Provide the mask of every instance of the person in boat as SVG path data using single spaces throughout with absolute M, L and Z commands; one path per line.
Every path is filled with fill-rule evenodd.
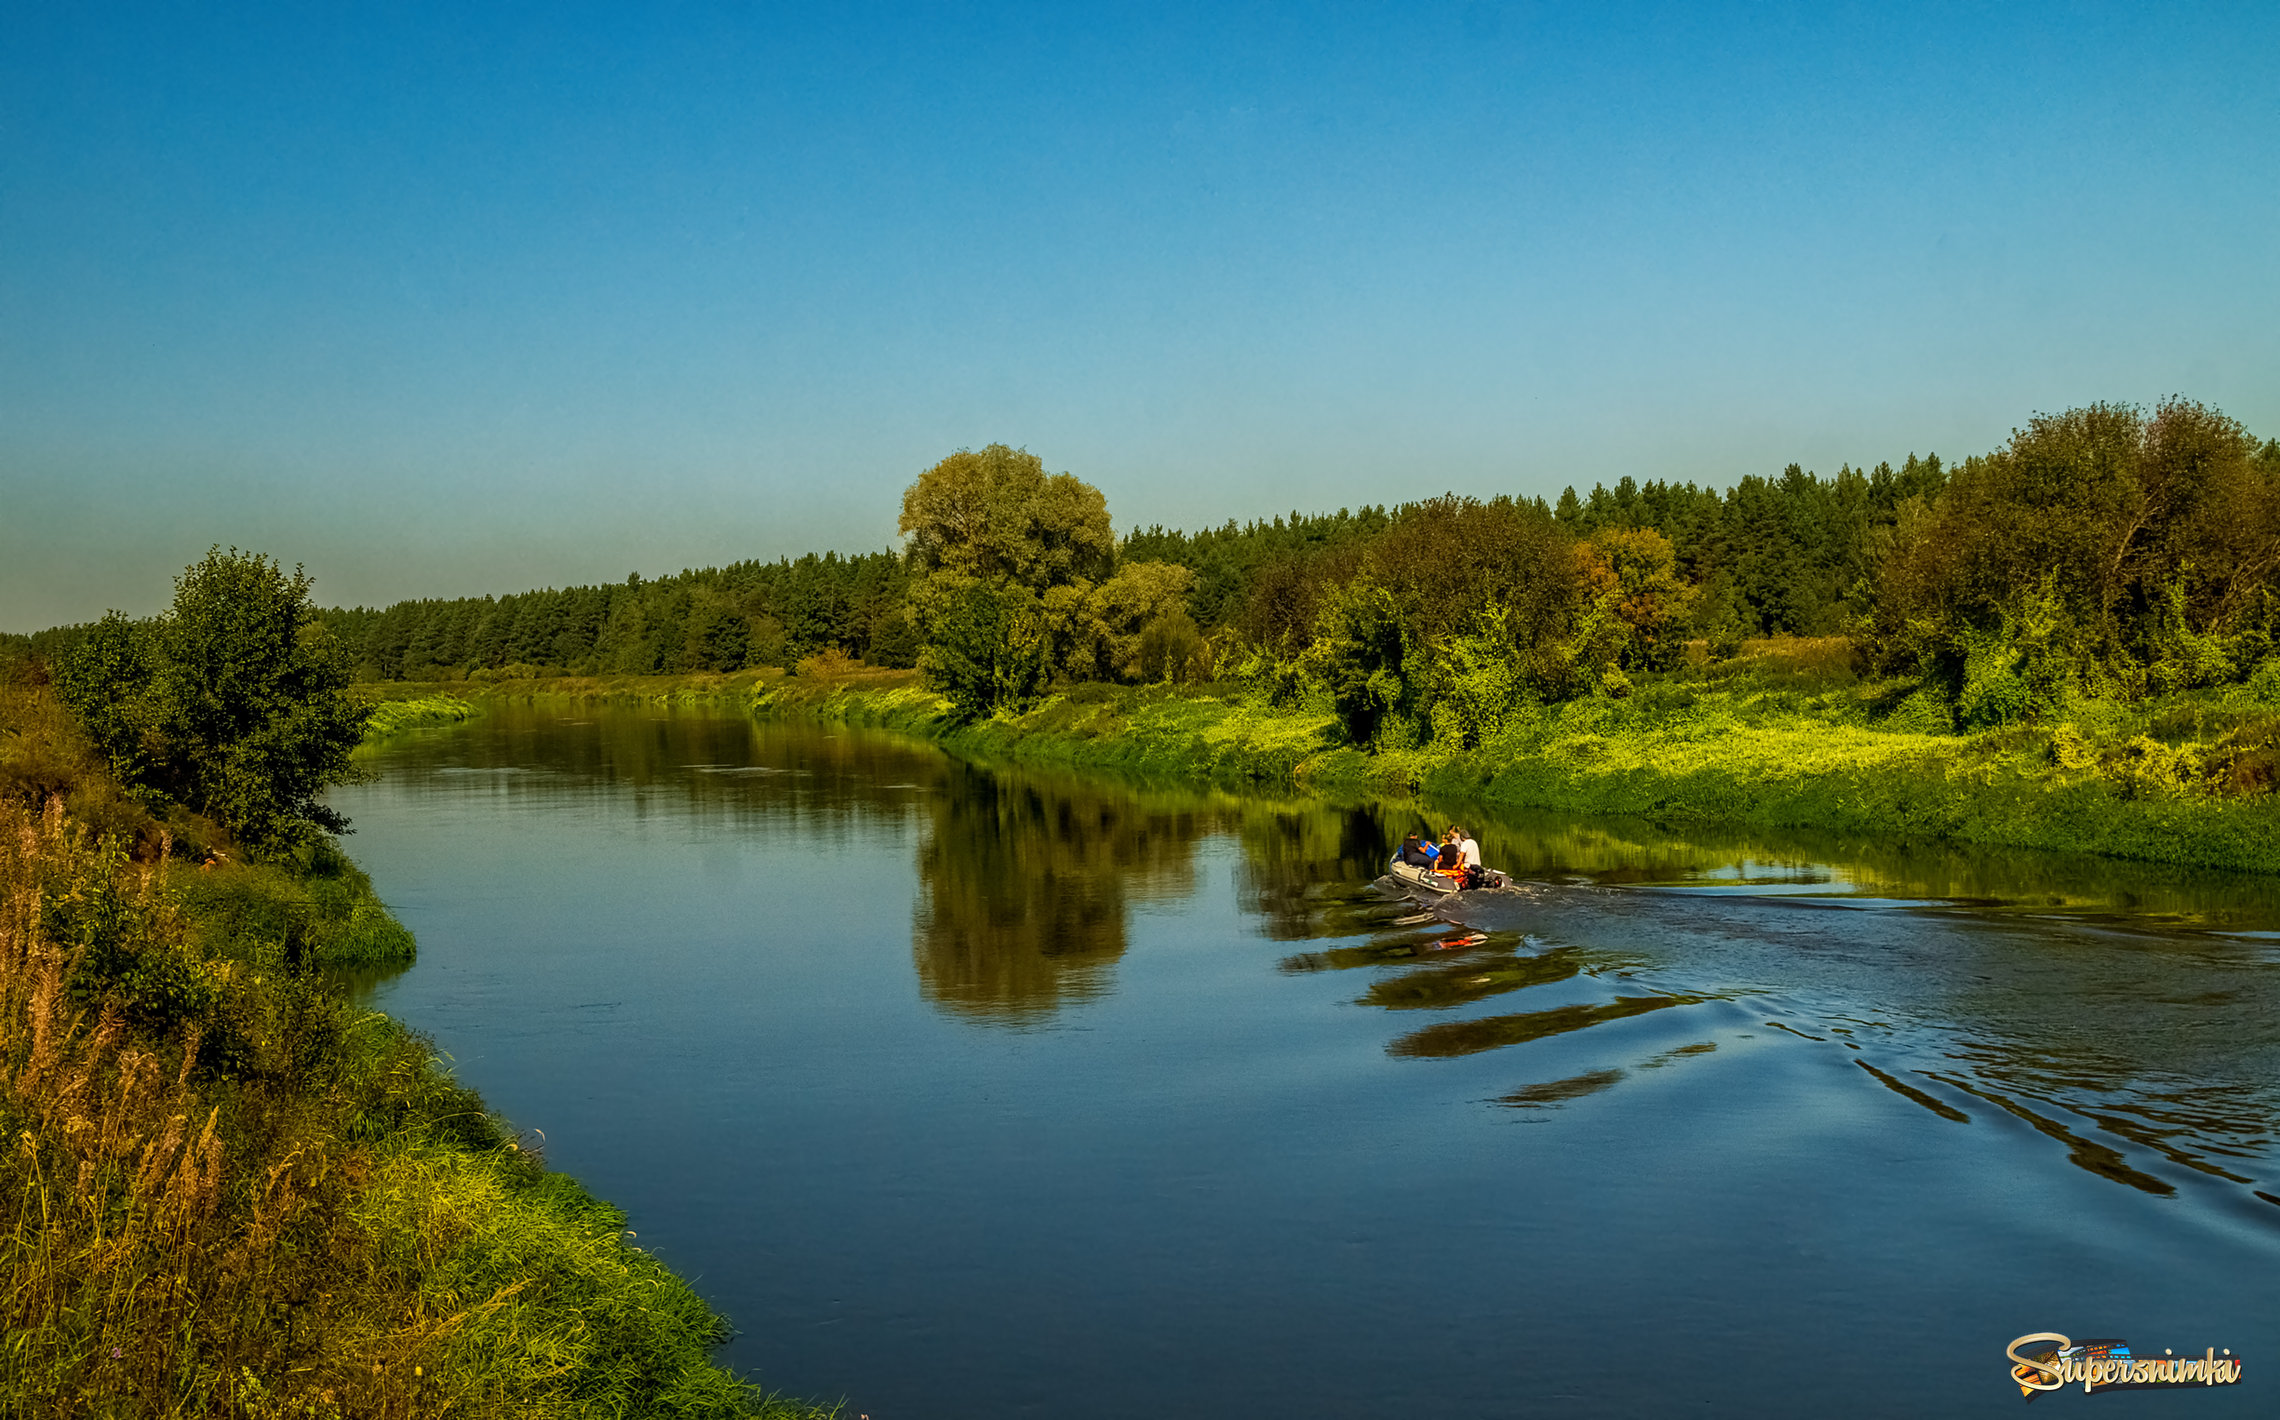
M 1417 833 L 1412 832 L 1406 836 L 1396 856 L 1398 861 L 1411 866 L 1430 870 L 1434 868 L 1440 851 L 1434 845 L 1423 842 Z
M 1460 825 L 1450 825 L 1439 855 L 1439 870 L 1451 876 L 1461 888 L 1471 889 L 1482 886 L 1486 877 L 1478 845 Z
M 1438 848 L 1436 859 L 1436 871 L 1459 881 L 1461 885 L 1465 867 L 1462 852 L 1462 835 L 1455 826 L 1450 826 Z

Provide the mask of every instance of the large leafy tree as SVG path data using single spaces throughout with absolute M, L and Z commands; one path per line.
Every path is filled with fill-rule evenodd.
M 361 739 L 369 710 L 349 699 L 350 661 L 309 603 L 310 578 L 257 554 L 216 548 L 180 575 L 169 611 L 144 625 L 113 612 L 59 666 L 58 689 L 124 782 L 154 798 L 179 800 L 215 818 L 243 843 L 276 852 L 347 824 L 318 798 L 327 787 L 355 778 L 350 755 Z
M 1102 680 L 1146 681 L 1178 676 L 1179 664 L 1167 664 L 1168 650 L 1177 642 L 1188 654 L 1201 637 L 1185 607 L 1195 575 L 1185 566 L 1155 561 L 1131 561 L 1094 589 L 1086 602 L 1079 640 L 1084 645 L 1069 668 Z
M 1418 648 L 1394 595 L 1378 583 L 1366 581 L 1333 588 L 1323 609 L 1317 636 L 1306 655 L 1315 680 L 1325 688 L 1348 742 L 1362 746 L 1373 742 L 1391 720 L 1414 717 L 1420 700 L 1414 665 Z
M 1606 597 L 1621 639 L 1620 662 L 1629 670 L 1666 670 L 1677 662 L 1683 650 L 1681 632 L 1696 595 L 1677 573 L 1672 543 L 1652 528 L 1604 527 L 1579 548 L 1579 557 L 1592 598 Z
M 1992 638 L 2072 663 L 2093 679 L 2125 692 L 2218 680 L 2238 669 L 2235 643 L 2263 629 L 2280 575 L 2280 477 L 2235 420 L 2191 401 L 2173 400 L 2147 414 L 2132 406 L 2100 404 L 2036 418 L 2001 451 L 1961 466 L 1928 510 L 1900 528 L 1882 557 L 1875 622 L 1866 649 L 1887 670 L 1927 669 L 1962 678 L 1973 655 L 1984 656 Z
M 905 493 L 899 529 L 907 536 L 911 572 L 910 616 L 922 644 L 918 665 L 964 715 L 979 715 L 1024 704 L 1056 673 L 1077 642 L 1091 591 L 1113 568 L 1116 546 L 1100 490 L 1066 473 L 1047 475 L 1037 456 L 999 444 L 951 455 L 920 476 Z
M 1109 571 L 1117 552 L 1104 499 L 1099 490 L 1067 473 L 1047 475 L 1038 456 L 995 443 L 981 450 L 953 453 L 920 476 L 905 493 L 900 525 L 914 569 L 922 574 L 950 573 L 984 581 L 1011 583 L 1039 595 L 1053 587 L 1102 579 Z

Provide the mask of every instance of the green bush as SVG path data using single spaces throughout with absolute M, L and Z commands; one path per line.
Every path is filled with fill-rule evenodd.
M 2180 797 L 2196 787 L 2202 776 L 2201 754 L 2192 746 L 2173 748 L 2140 734 L 2107 756 L 2102 767 L 2109 778 L 2117 784 L 2126 798 L 2153 799 Z
M 178 869 L 172 877 L 208 953 L 256 968 L 273 970 L 409 964 L 417 950 L 412 934 L 392 917 L 374 895 L 368 879 L 334 849 L 322 845 L 281 863 L 209 865 L 198 870 Z
M 2150 635 L 2152 658 L 2146 670 L 2150 687 L 2161 694 L 2220 684 L 2232 679 L 2235 670 L 2230 637 L 2195 629 L 2188 614 L 2184 576 L 2174 579 L 2164 593 L 2162 609 Z
M 270 558 L 217 549 L 179 576 L 170 611 L 146 625 L 112 612 L 92 629 L 57 667 L 57 689 L 121 783 L 157 804 L 175 798 L 216 819 L 245 845 L 280 853 L 346 825 L 319 797 L 327 787 L 358 778 L 349 757 L 361 741 L 370 711 L 344 694 L 351 677 L 346 657 L 308 603 L 309 579 L 297 569 L 290 577 Z
M 1413 646 L 1407 626 L 1389 591 L 1373 583 L 1363 582 L 1334 590 L 1326 603 L 1320 632 L 1308 652 L 1308 668 L 1313 678 L 1324 687 L 1349 743 L 1359 746 L 1376 742 L 1392 722 L 1416 714 L 1419 700 L 1407 674 Z
M 1961 684 L 1955 702 L 1955 722 L 1966 731 L 2002 725 L 2026 718 L 2034 707 L 2032 691 L 2018 671 L 2019 655 L 2007 636 L 1999 632 L 1968 631 L 1964 634 L 1965 654 Z
M 2243 687 L 2242 697 L 2254 704 L 2280 708 L 2280 657 L 2264 661 L 2248 678 Z
M 929 684 L 947 698 L 962 718 L 974 719 L 1027 707 L 1042 693 L 1049 673 L 1047 640 L 1035 600 L 1019 588 L 974 581 L 956 587 L 938 583 L 940 598 L 927 618 L 929 640 L 919 662 Z
M 1949 734 L 1955 729 L 1955 717 L 1947 701 L 1934 684 L 1920 684 L 1896 701 L 1880 722 L 1881 728 L 1897 733 L 1926 734 Z

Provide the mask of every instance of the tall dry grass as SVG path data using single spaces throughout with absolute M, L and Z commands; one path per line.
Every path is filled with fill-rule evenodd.
M 159 1411 L 196 1382 L 194 1353 L 201 1324 L 215 1308 L 214 1283 L 256 1281 L 265 1250 L 260 1241 L 293 1213 L 299 1194 L 291 1160 L 271 1174 L 261 1194 L 228 1211 L 246 1225 L 235 1239 L 218 1235 L 226 1184 L 235 1186 L 247 1160 L 225 1180 L 226 1143 L 218 1133 L 220 1109 L 194 1084 L 203 1033 L 195 1023 L 155 1037 L 131 1031 L 121 1001 L 77 989 L 89 957 L 101 947 L 70 909 L 94 909 L 100 930 L 161 934 L 174 924 L 148 870 L 128 873 L 125 884 L 96 881 L 115 873 L 53 800 L 38 818 L 12 806 L 0 810 L 0 1062 L 9 1145 L 0 1194 L 15 1204 L 0 1246 L 8 1288 L 0 1303 L 7 1399 L 40 1402 L 50 1414 L 71 1413 L 66 1386 L 134 1400 Z
M 622 1216 L 525 1152 L 411 1033 L 330 993 L 316 975 L 206 953 L 188 900 L 169 888 L 166 859 L 136 864 L 116 841 L 99 841 L 52 799 L 43 813 L 0 800 L 0 1340 L 0 1415 L 81 1416 L 794 1415 L 708 1362 L 723 1325 L 670 1271 L 625 1241 Z

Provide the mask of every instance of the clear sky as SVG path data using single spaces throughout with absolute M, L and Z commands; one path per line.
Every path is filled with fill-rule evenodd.
M 1627 474 L 1726 483 L 1746 473 L 1987 450 L 2034 411 L 2184 392 L 2280 435 L 2280 7 L 2131 5 L 959 5 L 102 6 L 0 3 L 0 630 L 161 606 L 172 574 L 216 541 L 307 563 L 328 603 L 507 591 L 893 539 L 900 489 L 952 449 L 1004 440 L 1103 487 L 1120 530 L 1459 492 L 1536 494 Z

